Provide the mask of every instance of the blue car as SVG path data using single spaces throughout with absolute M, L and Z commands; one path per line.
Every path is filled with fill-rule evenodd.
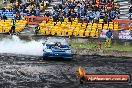
M 44 47 L 43 52 L 43 58 L 45 59 L 50 58 L 54 59 L 61 58 L 67 60 L 71 60 L 73 57 L 70 46 L 66 41 L 64 38 L 56 37 L 51 37 L 47 38 L 47 39 L 43 44 Z

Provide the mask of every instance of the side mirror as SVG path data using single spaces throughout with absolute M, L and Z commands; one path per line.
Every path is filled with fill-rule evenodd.
M 68 45 L 71 46 L 71 44 Z

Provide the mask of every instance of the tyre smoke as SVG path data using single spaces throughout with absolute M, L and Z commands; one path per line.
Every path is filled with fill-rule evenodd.
M 19 40 L 21 39 L 17 36 L 13 35 L 11 39 L 7 38 L 9 39 L 4 39 L 0 41 L 0 53 L 5 53 L 18 54 L 29 55 L 42 56 L 43 52 L 43 47 L 42 42 L 44 41 L 40 40 L 37 41 L 33 40 L 28 42 L 23 40 Z

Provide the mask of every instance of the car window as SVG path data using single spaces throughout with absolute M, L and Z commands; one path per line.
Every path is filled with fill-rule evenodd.
M 61 45 L 57 46 L 54 44 L 46 44 L 46 45 L 48 49 L 57 48 L 69 48 L 69 46 L 67 45 Z
M 67 45 L 61 45 L 61 48 L 69 48 L 69 46 Z
M 52 44 L 46 44 L 47 48 L 48 49 L 50 49 L 55 46 Z

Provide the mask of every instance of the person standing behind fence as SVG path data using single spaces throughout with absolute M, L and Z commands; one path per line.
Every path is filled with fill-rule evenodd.
M 40 28 L 40 26 L 38 25 L 35 30 L 35 35 L 38 35 Z
M 112 35 L 112 31 L 109 29 L 106 33 L 107 38 L 106 39 L 106 47 L 109 48 L 111 47 L 111 41 Z
M 15 28 L 16 24 L 15 19 L 12 19 L 12 26 L 9 32 L 12 36 L 15 32 Z

